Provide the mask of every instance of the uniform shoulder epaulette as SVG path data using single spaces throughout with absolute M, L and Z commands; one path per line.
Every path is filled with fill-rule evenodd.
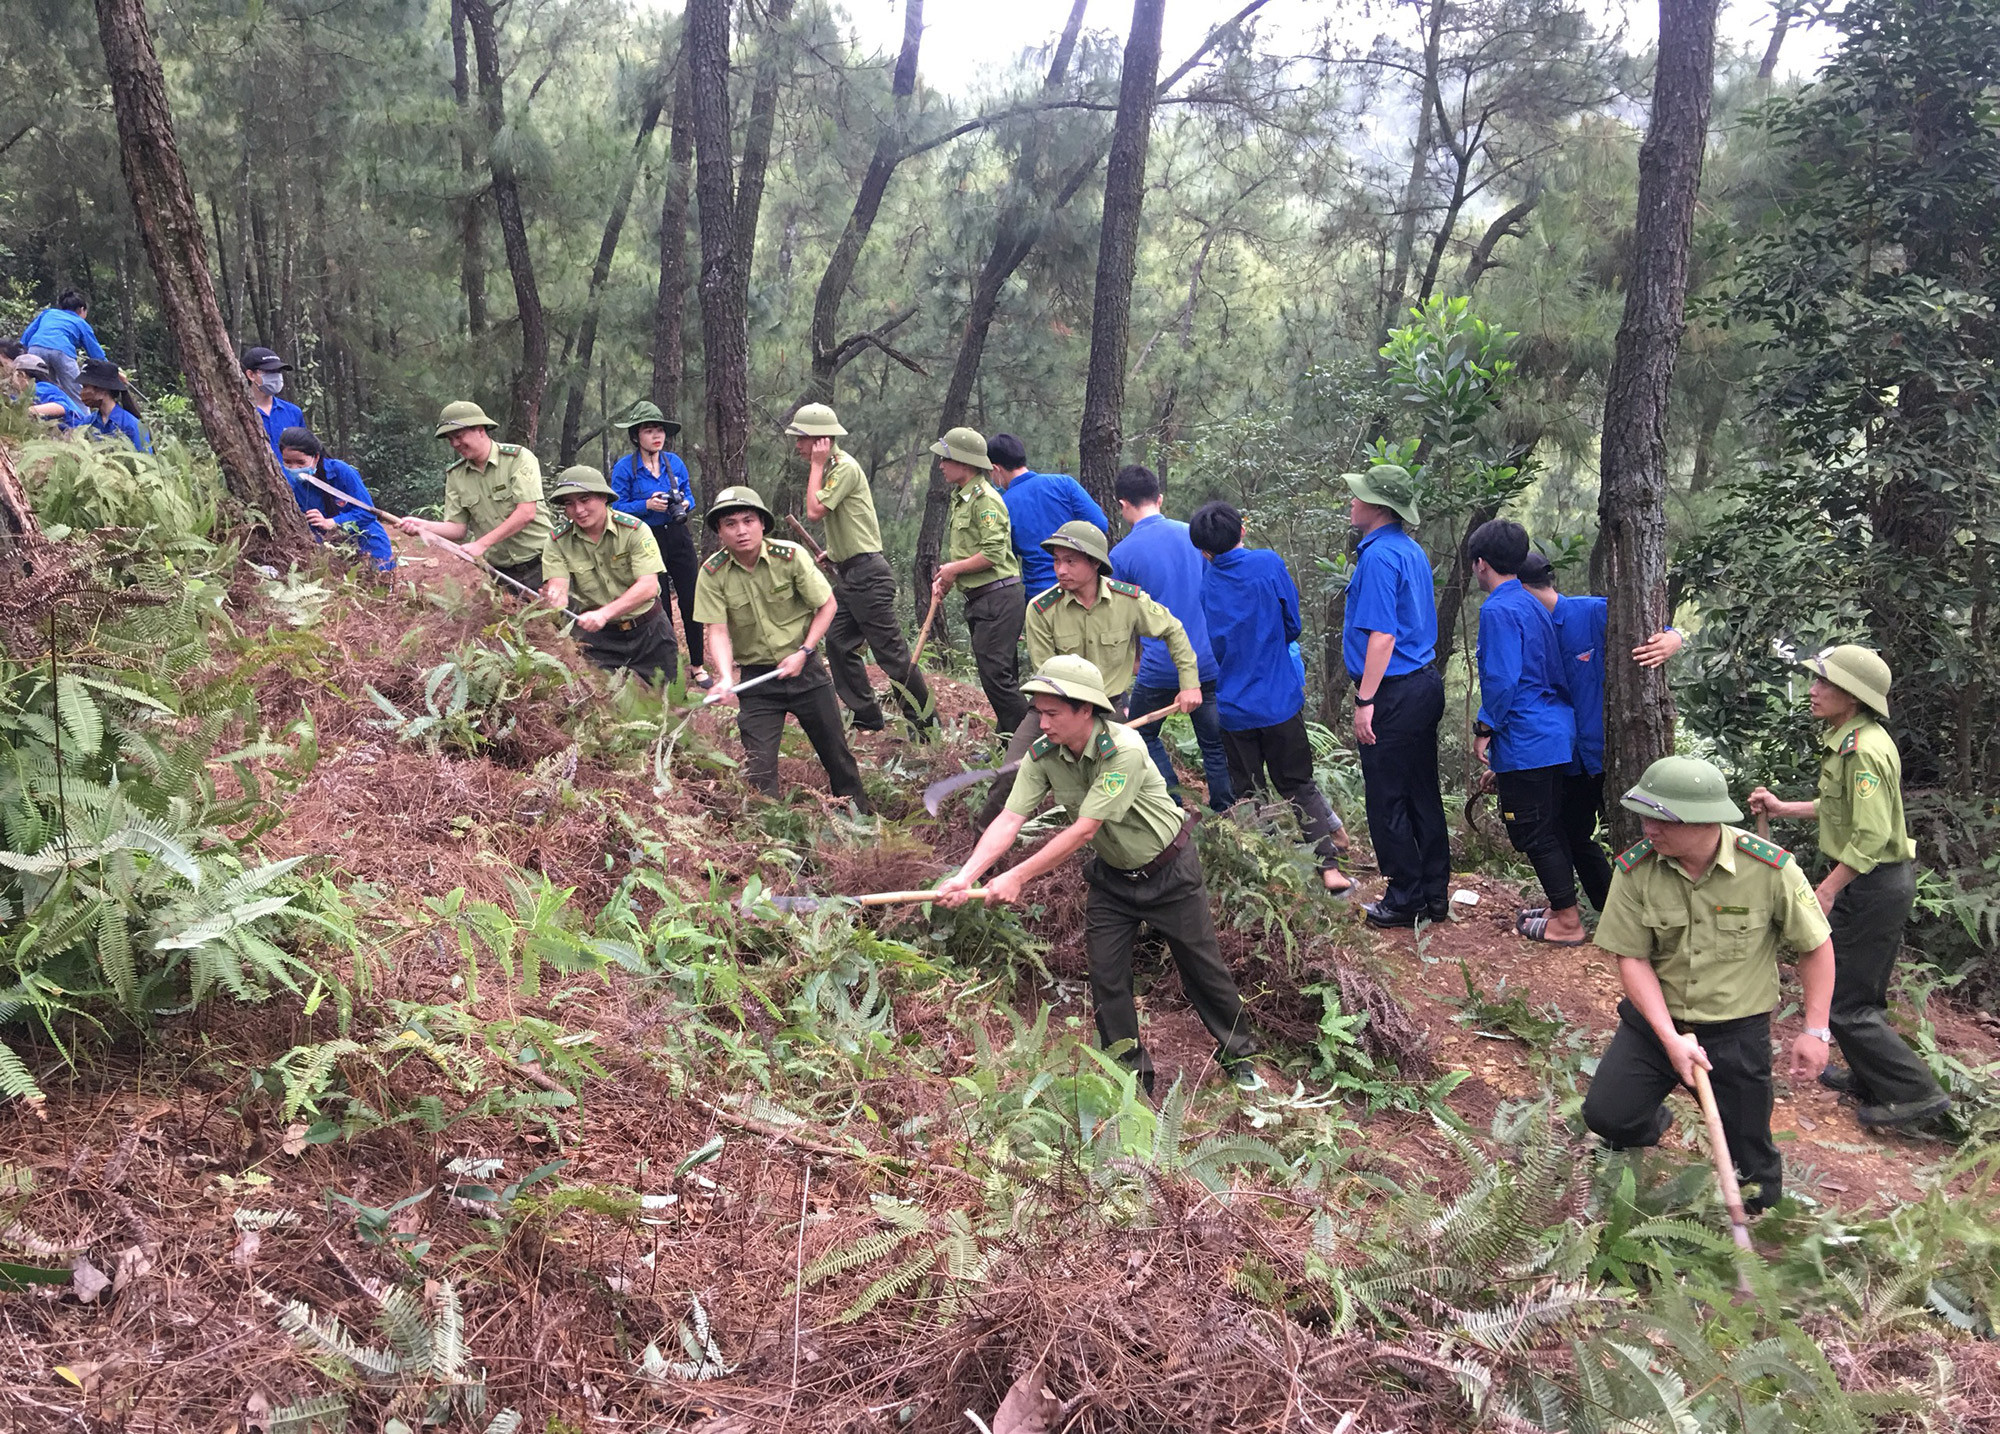
M 631 514 L 617 510 L 612 510 L 609 517 L 613 523 L 629 528 L 637 528 L 642 526 L 641 520 Z
M 1055 744 L 1049 737 L 1044 736 L 1036 738 L 1029 749 L 1031 757 L 1038 759 L 1046 758 L 1054 749 Z
M 1094 742 L 1092 753 L 1094 758 L 1101 759 L 1113 754 L 1117 749 L 1117 742 L 1108 729 L 1099 732 Z
M 1111 592 L 1131 597 L 1143 597 L 1142 589 L 1129 581 L 1113 579 L 1107 579 L 1105 583 L 1106 588 Z
M 1775 868 L 1781 868 L 1791 860 L 1791 853 L 1776 844 L 1750 833 L 1739 833 L 1735 841 L 1736 848 L 1758 861 Z
M 573 531 L 575 525 L 567 517 L 556 520 L 550 533 L 553 538 L 560 538 Z
M 702 570 L 712 574 L 719 573 L 723 567 L 730 559 L 730 552 L 726 549 L 719 549 L 702 563 Z
M 1847 735 L 1839 749 L 1839 755 L 1844 756 L 1853 755 L 1858 751 L 1860 728 L 1857 724 Z
M 1616 859 L 1616 864 L 1620 870 L 1630 873 L 1647 857 L 1652 854 L 1654 849 L 1651 840 L 1642 840 L 1619 855 Z
M 1036 611 L 1045 613 L 1054 607 L 1062 595 L 1062 590 L 1059 585 L 1053 585 L 1034 598 L 1031 604 Z
M 796 544 L 781 540 L 767 540 L 767 549 L 771 557 L 787 562 L 796 560 L 799 550 Z
M 520 445 L 508 443 L 495 444 L 498 452 L 510 456 L 518 454 L 522 451 Z

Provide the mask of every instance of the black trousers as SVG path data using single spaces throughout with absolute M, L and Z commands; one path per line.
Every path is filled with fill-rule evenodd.
M 1030 705 L 1020 691 L 1018 648 L 1025 621 L 1026 591 L 1019 578 L 995 580 L 970 592 L 965 599 L 965 611 L 970 643 L 982 689 L 993 711 L 999 731 L 1011 733 L 1018 728 Z
M 930 704 L 929 689 L 921 672 L 912 663 L 910 649 L 895 611 L 895 577 L 885 556 L 880 551 L 855 555 L 839 564 L 833 584 L 838 602 L 837 613 L 826 635 L 826 650 L 834 686 L 841 701 L 854 713 L 857 726 L 877 730 L 885 725 L 884 714 L 866 674 L 863 652 L 871 647 L 878 663 L 895 686 L 895 696 L 905 716 L 913 723 L 932 723 L 936 718 L 923 715 Z
M 1108 1048 L 1124 1040 L 1135 1043 L 1126 1057 L 1150 1084 L 1153 1065 L 1142 1045 L 1132 986 L 1132 951 L 1142 922 L 1167 941 L 1187 996 L 1226 1064 L 1246 1059 L 1256 1051 L 1235 982 L 1221 954 L 1199 858 L 1191 841 L 1165 869 L 1136 881 L 1094 858 L 1086 865 L 1086 941 L 1095 1020 L 1101 1043 Z
M 1770 1126 L 1773 1099 L 1770 1019 L 1767 1013 L 1725 1022 L 1689 1025 L 1685 1028 L 1699 1040 L 1711 1063 L 1710 1079 L 1734 1166 L 1743 1185 L 1745 1209 L 1754 1213 L 1775 1204 L 1782 1195 L 1782 1160 Z M 1682 1084 L 1658 1039 L 1630 1000 L 1620 1000 L 1619 1025 L 1586 1094 L 1582 1112 L 1586 1125 L 1615 1149 L 1655 1146 L 1668 1125 L 1663 1108 L 1665 1098 Z
M 688 523 L 681 521 L 660 526 L 648 525 L 661 555 L 680 615 L 691 667 L 699 666 L 703 663 L 704 642 L 703 625 L 692 616 L 699 569 L 699 558 Z
M 502 564 L 486 559 L 494 569 L 524 587 L 539 591 L 544 581 L 541 560 L 538 556 L 526 562 L 517 564 Z M 502 586 L 509 595 L 526 602 L 528 597 L 514 588 L 507 588 Z
M 1448 902 L 1451 860 L 1449 834 L 1440 793 L 1437 742 L 1444 706 L 1443 680 L 1433 666 L 1385 680 L 1378 689 L 1372 718 L 1376 742 L 1360 746 L 1367 818 L 1378 863 L 1388 883 L 1381 904 L 1397 914 L 1442 911 Z
M 1558 910 L 1576 906 L 1576 885 L 1571 850 L 1560 818 L 1565 771 L 1561 765 L 1494 773 L 1497 798 L 1510 842 L 1532 865 L 1551 908 Z
M 752 786 L 771 797 L 780 794 L 777 768 L 784 721 L 788 714 L 796 718 L 828 774 L 834 794 L 854 799 L 860 812 L 871 811 L 855 758 L 847 744 L 834 692 L 825 666 L 815 652 L 797 677 L 775 679 L 739 695 L 739 725 L 746 754 L 745 773 Z M 772 671 L 772 666 L 745 665 L 740 670 L 744 682 Z
M 1265 727 L 1223 731 L 1222 736 L 1228 762 L 1230 789 L 1241 798 L 1254 794 L 1267 798 L 1274 792 L 1294 807 L 1304 836 L 1312 842 L 1321 870 L 1336 866 L 1339 856 L 1337 837 L 1343 825 L 1316 783 L 1311 745 L 1302 710 L 1283 723 Z
M 1611 859 L 1597 836 L 1604 803 L 1604 775 L 1578 771 L 1564 774 L 1561 785 L 1559 821 L 1577 881 L 1596 911 L 1603 912 L 1612 877 Z
M 609 671 L 631 669 L 642 679 L 655 685 L 669 684 L 679 673 L 679 649 L 663 603 L 656 601 L 634 620 L 634 626 L 623 632 L 610 627 L 595 633 L 578 632 L 586 656 L 594 665 Z
M 1928 1100 L 1941 1092 L 1930 1070 L 1894 1029 L 1887 1016 L 1888 988 L 1914 898 L 1914 865 L 1908 861 L 1880 866 L 1856 878 L 1836 896 L 1830 915 L 1835 958 L 1835 978 L 1830 1027 L 1855 1080 L 1857 1095 L 1870 1105 Z

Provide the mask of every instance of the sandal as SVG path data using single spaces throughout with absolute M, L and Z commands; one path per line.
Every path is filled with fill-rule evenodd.
M 1572 947 L 1588 944 L 1590 938 L 1587 933 L 1583 936 L 1572 939 L 1551 938 L 1547 933 L 1552 918 L 1547 915 L 1531 915 L 1524 911 L 1517 916 L 1516 933 L 1527 939 L 1552 945 Z

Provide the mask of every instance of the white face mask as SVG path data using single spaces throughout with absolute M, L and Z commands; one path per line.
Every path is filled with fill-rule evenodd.
M 281 393 L 284 387 L 284 375 L 280 372 L 264 372 L 257 375 L 258 385 L 264 393 L 275 396 Z

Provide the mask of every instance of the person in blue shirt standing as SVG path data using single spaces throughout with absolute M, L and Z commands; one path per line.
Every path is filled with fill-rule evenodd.
M 23 348 L 41 358 L 48 365 L 51 380 L 68 395 L 81 402 L 79 352 L 102 363 L 107 357 L 87 319 L 88 300 L 74 288 L 61 291 L 55 306 L 39 311 L 20 336 Z
M 1287 647 L 1302 631 L 1297 588 L 1280 554 L 1242 547 L 1242 517 L 1231 505 L 1216 500 L 1196 509 L 1188 526 L 1192 544 L 1207 557 L 1199 598 L 1217 668 L 1215 691 L 1233 791 L 1240 797 L 1275 790 L 1294 806 L 1303 834 L 1314 843 L 1324 887 L 1331 894 L 1347 893 L 1353 883 L 1338 868 L 1345 849 L 1342 823 L 1315 782 L 1312 750 L 1303 715 L 1305 692 L 1300 669 L 1293 664 Z
M 284 373 L 292 369 L 272 349 L 252 346 L 244 351 L 241 361 L 247 386 L 274 453 L 282 458 L 280 447 L 281 436 L 288 429 L 305 427 L 305 416 L 299 406 L 279 396 L 285 385 Z
M 23 353 L 13 358 L 9 370 L 10 383 L 16 396 L 27 401 L 29 410 L 33 416 L 55 424 L 64 431 L 89 422 L 89 413 L 81 404 L 48 379 L 49 368 L 45 360 L 36 354 Z
M 1038 473 L 1027 467 L 1025 446 L 1018 436 L 1001 432 L 988 443 L 988 456 L 993 465 L 989 480 L 1001 492 L 1011 526 L 1013 547 L 1020 562 L 1025 592 L 1037 595 L 1056 584 L 1052 556 L 1040 545 L 1068 521 L 1087 521 L 1106 533 L 1111 529 L 1104 511 L 1071 475 Z
M 1349 520 L 1361 536 L 1346 588 L 1342 647 L 1344 664 L 1355 689 L 1353 725 L 1361 763 L 1370 835 L 1387 887 L 1381 899 L 1362 908 L 1368 923 L 1386 928 L 1449 920 L 1450 845 L 1439 782 L 1437 743 L 1444 707 L 1443 681 L 1434 663 L 1437 627 L 1434 580 L 1428 556 L 1404 526 L 1419 523 L 1414 479 L 1398 464 L 1376 464 L 1365 474 L 1344 475 L 1352 496 Z
M 1180 621 L 1196 654 L 1203 702 L 1189 715 L 1200 748 L 1211 811 L 1222 812 L 1234 803 L 1229 764 L 1216 704 L 1217 668 L 1200 599 L 1206 564 L 1189 538 L 1189 525 L 1162 516 L 1163 492 L 1159 477 L 1141 465 L 1128 465 L 1117 474 L 1113 492 L 1130 531 L 1112 550 L 1113 577 L 1143 589 Z M 1163 640 L 1142 637 L 1139 667 L 1127 700 L 1129 712 L 1153 712 L 1173 701 L 1179 690 L 1178 675 Z M 1162 722 L 1138 729 L 1176 801 L 1182 796 L 1178 776 L 1160 735 Z
M 132 392 L 129 384 L 117 367 L 107 360 L 89 359 L 80 365 L 79 386 L 84 407 L 92 413 L 87 428 L 94 437 L 123 439 L 139 452 L 150 453 L 152 449 L 149 437 L 130 407 Z
M 1611 857 L 1596 837 L 1604 805 L 1605 744 L 1604 707 L 1605 680 L 1604 651 L 1609 606 L 1603 597 L 1561 595 L 1556 590 L 1552 567 L 1540 553 L 1529 553 L 1517 573 L 1522 586 L 1549 611 L 1555 627 L 1562 664 L 1562 685 L 1575 717 L 1578 762 L 1564 775 L 1559 817 L 1579 882 L 1595 910 L 1603 912 L 1612 878 Z M 1683 646 L 1682 635 L 1669 626 L 1632 651 L 1634 660 L 1643 667 L 1657 667 L 1663 664 Z M 1532 907 L 1526 914 L 1532 918 L 1546 913 Z
M 680 610 L 691 681 L 705 688 L 710 682 L 703 666 L 703 626 L 692 615 L 700 559 L 687 521 L 697 506 L 691 478 L 683 459 L 665 446 L 683 427 L 667 417 L 651 400 L 640 400 L 627 409 L 625 417 L 611 425 L 626 432 L 633 450 L 619 459 L 608 479 L 617 496 L 610 507 L 645 522 L 657 545 Z
M 1560 818 L 1564 780 L 1576 755 L 1576 723 L 1564 691 L 1562 662 L 1553 619 L 1540 602 L 1522 586 L 1516 576 L 1529 551 L 1529 538 L 1519 523 L 1493 519 L 1473 531 L 1465 546 L 1475 578 L 1487 595 L 1479 610 L 1478 667 L 1481 697 L 1475 746 L 1479 759 L 1490 768 L 1509 841 L 1531 862 L 1549 905 L 1536 915 L 1521 911 L 1515 925 L 1521 936 L 1557 945 L 1582 945 L 1588 938 L 1577 901 L 1575 866 Z
M 298 425 L 281 431 L 278 454 L 295 498 L 322 544 L 338 535 L 347 536 L 380 573 L 396 569 L 395 551 L 376 515 L 304 480 L 309 475 L 358 503 L 373 506 L 373 500 L 359 472 L 352 465 L 324 455 L 322 446 L 310 429 Z

